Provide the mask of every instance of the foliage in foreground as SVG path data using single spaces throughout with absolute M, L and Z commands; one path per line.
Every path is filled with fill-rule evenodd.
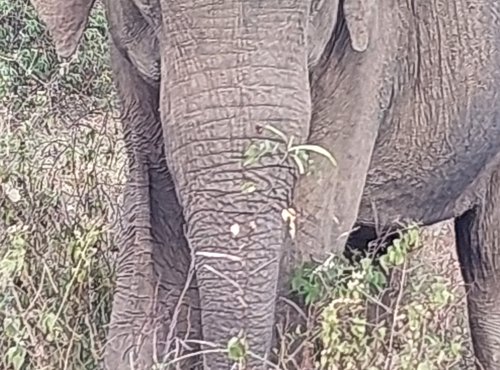
M 319 337 L 320 349 L 319 360 L 314 368 L 329 369 L 366 369 L 370 370 L 383 369 L 421 370 L 457 368 L 461 363 L 461 359 L 467 348 L 463 307 L 456 303 L 461 294 L 459 286 L 446 278 L 432 273 L 428 266 L 414 263 L 420 260 L 416 255 L 421 249 L 418 229 L 413 227 L 402 233 L 375 264 L 371 255 L 352 263 L 343 257 L 335 257 L 313 269 L 303 269 L 294 278 L 292 286 L 314 310 L 317 322 L 309 337 Z
M 0 133 L 0 295 L 0 369 L 96 369 L 101 359 L 109 317 L 113 277 L 113 227 L 119 213 L 118 199 L 124 174 L 120 130 L 109 103 L 113 96 L 107 57 L 103 12 L 99 7 L 94 14 L 77 59 L 66 65 L 59 62 L 43 30 L 27 0 L 0 0 Z M 299 330 L 285 334 L 287 338 L 299 337 L 312 345 L 310 362 L 315 369 L 446 369 L 455 367 L 464 349 L 463 316 L 457 284 L 447 275 L 419 262 L 418 232 L 411 230 L 392 246 L 380 266 L 372 264 L 368 257 L 353 265 L 339 256 L 328 261 L 319 268 L 301 268 L 291 283 L 295 291 L 307 305 L 307 324 Z M 234 340 L 228 347 L 229 356 L 242 363 L 249 351 Z M 390 279 L 392 298 L 387 302 L 380 299 L 387 279 L 385 267 L 394 267 L 396 278 Z M 369 323 L 368 302 L 375 302 L 376 312 L 386 318 L 374 327 Z

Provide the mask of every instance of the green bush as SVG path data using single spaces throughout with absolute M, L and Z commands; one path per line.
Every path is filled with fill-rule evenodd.
M 468 350 L 465 319 L 463 313 L 463 306 L 457 303 L 460 293 L 460 286 L 430 270 L 425 264 L 410 264 L 420 246 L 419 229 L 413 226 L 399 236 L 376 264 L 371 255 L 364 257 L 357 262 L 352 262 L 343 257 L 334 257 L 317 267 L 306 267 L 298 270 L 292 282 L 292 288 L 315 312 L 315 324 L 308 337 L 320 339 L 316 342 L 320 352 L 314 368 L 327 370 L 386 369 L 419 370 L 456 368 L 462 364 L 462 358 Z
M 0 0 L 0 198 L 0 339 L 0 369 L 96 369 L 101 358 L 109 316 L 113 278 L 113 222 L 119 213 L 117 201 L 121 186 L 123 161 L 120 128 L 112 109 L 114 97 L 110 77 L 103 10 L 101 6 L 95 10 L 77 59 L 64 63 L 58 61 L 50 42 L 28 1 Z
M 0 104 L 9 103 L 9 113 L 19 118 L 26 118 L 26 114 L 37 107 L 49 105 L 54 106 L 60 105 L 60 100 L 66 97 L 90 98 L 96 104 L 106 102 L 112 95 L 112 89 L 107 40 L 106 22 L 102 6 L 97 6 L 93 13 L 78 53 L 70 62 L 61 62 L 56 55 L 53 45 L 45 32 L 43 24 L 37 19 L 35 11 L 28 0 L 0 0 L 0 77 Z

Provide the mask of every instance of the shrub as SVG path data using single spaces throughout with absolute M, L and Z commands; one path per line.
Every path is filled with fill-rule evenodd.
M 461 295 L 459 285 L 435 273 L 427 265 L 415 262 L 423 260 L 415 256 L 421 248 L 418 228 L 411 227 L 397 238 L 377 263 L 373 263 L 374 257 L 369 255 L 356 262 L 352 262 L 343 257 L 334 257 L 317 267 L 306 267 L 298 270 L 292 282 L 293 289 L 310 307 L 309 312 L 315 312 L 313 329 L 307 335 L 311 338 L 320 338 L 316 343 L 320 351 L 315 368 L 329 370 L 341 369 L 346 370 L 364 369 L 370 370 L 387 369 L 416 370 L 449 369 L 461 365 L 463 355 L 468 349 L 464 311 L 458 299 Z
M 112 109 L 113 94 L 108 65 L 103 10 L 99 6 L 94 13 L 77 58 L 67 64 L 58 61 L 53 49 L 28 1 L 0 0 L 0 109 L 0 332 L 0 369 L 96 369 L 101 358 L 109 314 L 113 279 L 113 240 L 112 225 L 118 214 L 117 196 L 121 187 L 123 159 L 119 126 Z
M 62 62 L 58 59 L 53 46 L 45 31 L 43 24 L 38 20 L 34 9 L 27 0 L 0 0 L 0 77 L 0 103 L 9 105 L 9 114 L 19 118 L 25 118 L 27 114 L 38 107 L 57 106 L 61 104 L 60 100 L 69 97 L 76 99 L 88 98 L 97 104 L 106 102 L 112 95 L 111 73 L 108 67 L 109 65 L 106 24 L 103 8 L 99 5 L 95 9 L 83 37 L 83 41 L 78 53 L 74 56 L 72 61 Z

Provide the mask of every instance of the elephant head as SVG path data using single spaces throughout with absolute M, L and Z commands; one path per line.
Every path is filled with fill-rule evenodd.
M 72 0 L 67 2 L 54 0 L 31 0 L 39 16 L 46 25 L 54 40 L 57 53 L 64 58 L 68 57 L 75 52 L 88 20 L 89 14 L 95 0 Z M 309 57 L 310 64 L 317 62 L 322 52 L 326 42 L 333 32 L 339 13 L 339 0 L 311 0 L 308 29 Z M 375 0 L 346 0 L 343 6 L 343 11 L 349 30 L 352 42 L 351 43 L 354 50 L 363 51 L 368 47 L 371 26 L 374 20 Z
M 227 0 L 223 1 L 191 0 L 160 0 L 156 3 L 138 0 L 109 0 L 111 11 L 121 3 L 126 4 L 123 9 L 134 8 L 138 15 L 147 18 L 142 9 L 156 9 L 160 23 L 155 31 L 161 62 L 161 71 L 159 107 L 167 161 L 186 222 L 185 236 L 193 252 L 200 297 L 203 341 L 224 346 L 231 337 L 243 334 L 254 356 L 249 359 L 248 368 L 260 368 L 270 349 L 280 264 L 287 235 L 287 225 L 282 216 L 292 203 L 297 170 L 293 162 L 278 155 L 264 156 L 245 167 L 242 155 L 257 143 L 276 143 L 281 150 L 287 146 L 274 133 L 278 131 L 289 140 L 305 143 L 310 133 L 311 99 L 310 74 L 334 35 L 334 31 L 341 14 L 349 30 L 352 49 L 362 51 L 369 49 L 371 25 L 376 18 L 376 0 L 265 0 Z M 51 33 L 58 52 L 63 58 L 75 52 L 85 26 L 93 0 L 32 0 Z M 206 369 L 229 369 L 228 361 L 224 354 L 207 352 L 204 359 Z M 251 184 L 252 191 L 245 191 L 246 184 Z

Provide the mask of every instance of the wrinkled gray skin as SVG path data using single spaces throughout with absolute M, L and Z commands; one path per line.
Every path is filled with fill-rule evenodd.
M 291 267 L 304 260 L 325 258 L 330 251 L 341 251 L 353 226 L 381 230 L 394 228 L 400 221 L 411 220 L 426 224 L 455 217 L 458 252 L 465 281 L 471 284 L 468 305 L 475 352 L 484 369 L 500 369 L 500 291 L 497 286 L 500 275 L 500 184 L 499 163 L 500 133 L 498 91 L 500 84 L 500 3 L 495 0 L 346 0 L 339 4 L 336 0 L 114 0 L 107 3 L 112 39 L 112 63 L 121 103 L 130 170 L 125 199 L 126 213 L 106 359 L 107 369 L 147 369 L 169 351 L 197 350 L 196 338 L 222 346 L 242 329 L 254 354 L 265 359 L 271 346 L 276 296 Z M 245 170 L 240 156 L 252 139 L 277 139 L 271 132 L 257 128 L 268 123 L 300 142 L 319 144 L 333 153 L 339 164 L 334 170 L 325 159 L 319 159 L 314 175 L 298 179 L 294 164 L 269 157 Z M 91 0 L 33 0 L 62 57 L 73 54 L 84 27 Z M 204 369 L 230 369 L 225 354 L 209 350 L 203 357 Z M 291 206 L 297 211 L 297 235 L 292 242 L 281 211 Z M 253 182 L 258 190 L 252 193 L 241 192 L 243 183 Z M 263 369 L 261 360 L 250 358 L 248 368 Z

